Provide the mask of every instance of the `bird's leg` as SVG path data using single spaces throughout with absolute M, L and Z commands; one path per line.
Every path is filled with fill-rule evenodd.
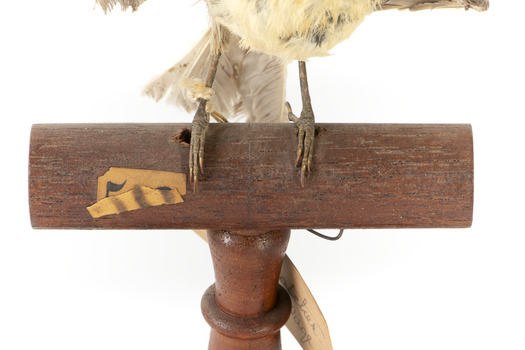
M 298 131 L 298 146 L 296 164 L 297 167 L 301 167 L 301 186 L 304 187 L 305 175 L 310 172 L 313 154 L 315 131 L 315 120 L 311 104 L 306 71 L 306 66 L 304 61 L 299 61 L 299 74 L 303 108 L 299 119 L 293 113 L 290 104 L 286 101 L 286 106 L 288 110 L 288 119 L 296 124 Z
M 198 185 L 198 172 L 200 167 L 201 172 L 204 173 L 203 168 L 203 160 L 204 152 L 205 136 L 209 126 L 210 115 L 206 111 L 207 100 L 199 97 L 197 110 L 193 119 L 190 145 L 189 160 L 189 180 L 194 182 L 194 192 L 196 192 Z M 205 83 L 206 87 L 211 88 L 216 74 L 220 55 L 220 51 L 215 54 L 212 54 L 210 67 L 208 73 Z

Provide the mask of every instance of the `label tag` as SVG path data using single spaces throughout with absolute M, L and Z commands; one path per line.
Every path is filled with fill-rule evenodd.
M 280 280 L 281 285 L 286 288 L 291 298 L 292 304 L 292 312 L 286 326 L 299 343 L 304 350 L 331 350 L 333 349 L 327 324 L 318 305 L 308 287 L 297 269 L 287 254 L 284 259 L 281 271 Z

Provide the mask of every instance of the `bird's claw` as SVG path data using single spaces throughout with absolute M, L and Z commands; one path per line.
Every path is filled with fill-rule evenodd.
M 189 178 L 190 184 L 193 180 L 194 194 L 198 188 L 198 173 L 200 168 L 201 173 L 204 174 L 203 164 L 204 150 L 205 138 L 209 125 L 209 115 L 204 111 L 198 109 L 192 123 L 192 127 L 189 157 Z
M 290 104 L 286 102 L 286 107 L 288 110 L 288 119 L 293 122 L 294 122 L 298 129 L 298 146 L 296 162 L 296 167 L 301 167 L 301 186 L 304 187 L 305 181 L 305 177 L 310 173 L 311 169 L 315 135 L 315 120 L 313 112 L 311 109 L 303 109 L 299 118 L 293 114 Z

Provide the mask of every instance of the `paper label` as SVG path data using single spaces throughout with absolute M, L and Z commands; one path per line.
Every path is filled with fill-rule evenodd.
M 327 324 L 318 305 L 308 287 L 297 269 L 292 262 L 290 258 L 286 255 L 281 269 L 280 282 L 287 290 L 291 298 L 292 304 L 292 312 L 286 326 L 299 343 L 304 350 L 331 350 L 333 349 Z

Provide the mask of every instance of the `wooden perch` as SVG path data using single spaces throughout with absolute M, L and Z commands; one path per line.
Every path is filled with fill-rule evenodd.
M 313 167 L 304 189 L 300 185 L 300 172 L 295 166 L 297 139 L 294 126 L 289 124 L 211 124 L 208 132 L 204 157 L 205 174 L 201 176 L 198 193 L 194 194 L 190 185 L 182 203 L 148 208 L 93 219 L 85 208 L 97 201 L 97 178 L 113 167 L 159 170 L 188 174 L 188 158 L 189 124 L 54 124 L 32 126 L 29 164 L 29 201 L 33 228 L 124 229 L 283 229 L 310 228 L 391 228 L 470 227 L 472 219 L 473 199 L 473 145 L 471 125 L 356 124 L 318 124 Z
M 467 227 L 471 225 L 473 197 L 473 162 L 472 133 L 469 125 L 319 124 L 312 171 L 305 188 L 300 187 L 300 172 L 295 166 L 297 139 L 294 126 L 289 124 L 212 124 L 208 130 L 205 154 L 205 173 L 199 183 L 199 192 L 184 191 L 187 171 L 190 133 L 186 124 L 71 124 L 67 125 L 34 125 L 31 136 L 29 171 L 29 196 L 32 225 L 36 228 L 70 228 L 93 229 L 137 228 L 206 229 L 217 281 L 204 294 L 201 305 L 203 316 L 211 327 L 209 350 L 281 349 L 280 329 L 288 320 L 295 301 L 278 282 L 291 228 L 307 228 Z M 158 206 L 93 218 L 86 208 L 99 200 L 106 203 L 120 197 L 115 208 L 119 213 L 125 195 L 136 208 L 153 202 L 139 196 L 154 192 Z M 150 186 L 138 185 L 150 171 L 139 171 L 135 169 L 168 171 L 154 180 L 148 179 Z M 126 184 L 130 189 L 117 197 L 107 198 L 110 192 L 124 191 Z M 108 181 L 117 171 L 120 177 L 115 183 Z M 97 189 L 98 177 L 103 175 L 101 189 Z M 114 169 L 108 173 L 110 167 L 127 168 L 132 170 Z M 289 263 L 283 270 L 290 271 Z

